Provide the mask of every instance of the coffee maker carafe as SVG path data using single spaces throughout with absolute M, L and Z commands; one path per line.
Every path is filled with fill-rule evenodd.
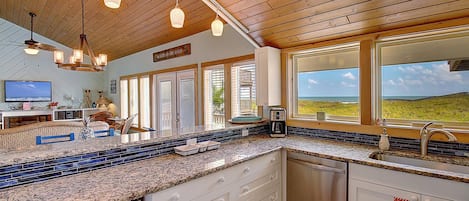
M 286 124 L 286 110 L 283 108 L 271 108 L 270 113 L 270 136 L 273 137 L 284 137 L 287 135 Z

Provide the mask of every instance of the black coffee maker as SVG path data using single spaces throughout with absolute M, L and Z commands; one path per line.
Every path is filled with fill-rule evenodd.
M 286 124 L 286 110 L 283 108 L 271 108 L 270 113 L 270 136 L 273 137 L 284 137 L 287 135 Z

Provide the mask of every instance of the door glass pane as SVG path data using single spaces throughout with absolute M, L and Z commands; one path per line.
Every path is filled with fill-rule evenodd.
M 140 78 L 140 111 L 141 123 L 140 127 L 147 127 L 147 128 L 151 127 L 150 124 L 150 81 L 148 76 L 146 76 Z
M 129 91 L 130 97 L 130 106 L 129 115 L 139 114 L 138 113 L 138 100 L 139 102 L 138 95 L 138 82 L 137 78 L 131 78 L 130 81 L 130 87 Z M 138 126 L 138 117 L 139 119 L 138 115 L 134 120 L 132 124 L 134 126 Z
M 179 127 L 182 128 L 189 128 L 195 126 L 195 110 L 194 95 L 195 97 L 194 90 L 194 80 L 192 79 L 181 79 L 179 85 L 180 90 L 179 99 L 180 103 L 179 114 L 180 123 Z
M 171 81 L 162 81 L 158 84 L 160 85 L 159 90 L 159 108 L 160 106 L 159 128 L 162 130 L 168 130 L 172 129 L 172 115 L 171 110 L 172 112 L 172 96 L 171 91 L 172 93 L 172 88 Z
M 220 67 L 210 69 L 206 69 L 204 72 L 204 112 L 205 124 L 212 126 L 224 125 L 225 121 L 224 93 L 224 72 L 223 65 Z
M 120 103 L 121 107 L 120 112 L 120 116 L 123 118 L 127 118 L 128 116 L 128 80 L 120 80 Z

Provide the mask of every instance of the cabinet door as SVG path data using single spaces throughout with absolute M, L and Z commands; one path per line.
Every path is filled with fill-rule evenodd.
M 350 181 L 349 193 L 350 193 L 349 201 L 378 201 L 376 200 L 383 201 L 419 201 L 420 195 L 415 193 L 389 187 L 375 184 L 361 181 L 352 179 Z
M 440 198 L 428 196 L 429 195 L 422 195 L 422 201 L 451 201 L 449 200 Z

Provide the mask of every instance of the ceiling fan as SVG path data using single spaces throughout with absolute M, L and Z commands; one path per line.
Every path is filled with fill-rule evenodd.
M 29 12 L 29 14 L 31 18 L 31 24 L 30 29 L 31 37 L 29 40 L 25 40 L 24 42 L 27 46 L 28 47 L 23 50 L 28 54 L 36 54 L 39 52 L 39 48 L 40 49 L 48 51 L 53 51 L 57 49 L 54 46 L 38 42 L 33 39 L 33 19 L 36 15 L 35 13 L 31 12 Z

